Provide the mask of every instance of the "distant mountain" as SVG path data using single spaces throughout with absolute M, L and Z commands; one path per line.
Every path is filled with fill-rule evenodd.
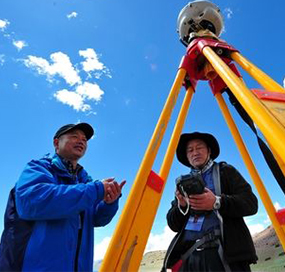
M 283 249 L 273 227 L 274 226 L 269 226 L 264 230 L 257 234 L 253 236 L 253 239 L 258 256 L 258 260 L 257 264 L 252 265 L 252 271 L 273 272 L 279 272 L 285 271 L 285 254 Z
M 160 271 L 160 270 L 162 267 L 163 262 L 166 251 L 167 250 L 161 250 L 157 251 L 154 251 L 148 252 L 144 255 L 142 260 L 141 263 L 139 272 L 149 272 Z

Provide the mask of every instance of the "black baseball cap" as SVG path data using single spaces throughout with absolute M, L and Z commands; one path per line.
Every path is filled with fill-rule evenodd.
M 56 133 L 55 134 L 53 139 L 59 138 L 59 137 L 68 132 L 75 129 L 79 129 L 79 130 L 83 131 L 86 136 L 87 140 L 88 140 L 93 136 L 94 132 L 92 126 L 86 123 L 79 123 L 77 124 L 69 124 L 65 125 L 58 129 Z

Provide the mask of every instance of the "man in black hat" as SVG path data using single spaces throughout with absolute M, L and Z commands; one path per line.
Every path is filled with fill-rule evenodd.
M 104 226 L 110 222 L 118 210 L 118 201 L 125 181 L 119 184 L 113 177 L 100 181 L 94 181 L 77 161 L 84 156 L 87 146 L 87 142 L 93 136 L 94 130 L 87 122 L 77 124 L 69 124 L 62 127 L 55 133 L 53 141 L 55 149 L 55 154 L 52 158 L 47 157 L 29 162 L 20 177 L 10 194 L 5 214 L 5 227 L 1 238 L 0 251 L 0 271 L 93 271 L 94 227 Z
M 251 235 L 242 217 L 255 214 L 258 208 L 257 198 L 252 192 L 251 187 L 234 167 L 224 162 L 218 163 L 214 161 L 218 156 L 220 151 L 218 142 L 212 134 L 195 132 L 182 134 L 180 138 L 176 152 L 177 158 L 182 164 L 190 168 L 190 174 L 182 176 L 176 179 L 176 186 L 175 198 L 170 209 L 167 214 L 167 221 L 170 228 L 177 233 L 170 245 L 166 254 L 162 271 L 166 271 L 166 267 L 176 271 L 250 271 L 250 264 L 256 262 L 257 258 Z

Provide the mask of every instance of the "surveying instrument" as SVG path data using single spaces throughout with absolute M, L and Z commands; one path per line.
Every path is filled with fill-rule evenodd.
M 255 134 L 263 154 L 274 176 L 285 195 L 285 89 L 239 53 L 239 51 L 219 38 L 223 30 L 223 20 L 219 7 L 207 1 L 195 1 L 187 4 L 180 12 L 177 22 L 177 29 L 181 42 L 187 47 L 186 53 L 182 58 L 177 74 L 146 151 L 124 208 L 107 251 L 99 272 L 129 272 L 138 271 L 144 251 L 155 217 L 175 153 L 192 98 L 198 81 L 203 80 L 208 82 L 242 157 L 283 248 L 285 251 L 285 209 L 276 211 L 250 156 L 222 95 L 227 93 L 236 109 Z M 186 89 L 185 96 L 180 109 L 165 156 L 158 174 L 151 170 L 179 93 L 182 86 Z M 235 62 L 241 67 L 265 89 L 256 89 L 252 90 L 248 89 L 237 68 Z M 258 136 L 256 126 L 264 136 L 266 143 Z

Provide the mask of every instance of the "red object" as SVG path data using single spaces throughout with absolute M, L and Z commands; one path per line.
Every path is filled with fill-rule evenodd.
M 279 210 L 276 212 L 276 216 L 278 220 L 281 225 L 285 225 L 285 208 L 284 208 L 280 210 Z
M 159 176 L 153 171 L 151 169 L 151 171 L 148 177 L 147 182 L 146 184 L 154 190 L 159 193 L 161 193 L 163 188 L 164 183 L 163 179 Z
M 231 61 L 230 54 L 232 52 L 237 52 L 237 50 L 223 41 L 218 41 L 213 39 L 201 38 L 196 38 L 191 42 L 187 48 L 187 53 L 182 60 L 179 69 L 184 68 L 187 72 L 188 80 L 193 88 L 194 90 L 196 86 L 199 79 L 200 80 L 208 80 L 212 89 L 214 94 L 223 90 L 226 86 L 222 79 L 218 76 L 213 82 L 210 82 L 208 78 L 205 76 L 204 67 L 205 62 L 207 61 L 205 57 L 202 53 L 203 47 L 207 46 L 211 47 L 216 53 L 218 50 L 222 50 L 222 54 L 220 56 L 223 61 L 240 77 L 240 74 L 235 66 Z M 184 83 L 187 90 L 187 83 Z
M 189 46 L 190 46 L 191 48 L 192 44 L 197 43 L 197 45 L 199 48 L 201 52 L 205 46 L 209 46 L 213 48 L 220 48 L 224 49 L 228 51 L 234 52 L 238 52 L 238 50 L 233 47 L 229 45 L 224 41 L 220 40 L 219 41 L 212 39 L 202 38 L 198 38 L 194 40 L 193 39 L 193 43 L 192 41 Z
M 285 102 L 285 93 L 275 92 L 273 92 L 265 90 L 256 89 L 252 89 L 252 92 L 260 99 L 267 100 L 271 100 L 276 101 Z
M 173 267 L 171 269 L 172 272 L 178 272 L 180 268 L 182 265 L 182 260 L 179 260 L 179 261 L 175 263 Z
M 189 56 L 187 55 L 185 55 L 182 60 L 180 64 L 179 69 L 184 68 L 187 72 L 187 76 L 191 86 L 195 89 L 198 81 L 198 78 L 193 76 L 195 73 L 192 67 L 195 66 L 195 60 L 191 60 Z M 185 82 L 184 81 L 184 86 L 187 90 L 189 86 L 187 85 L 190 85 Z

